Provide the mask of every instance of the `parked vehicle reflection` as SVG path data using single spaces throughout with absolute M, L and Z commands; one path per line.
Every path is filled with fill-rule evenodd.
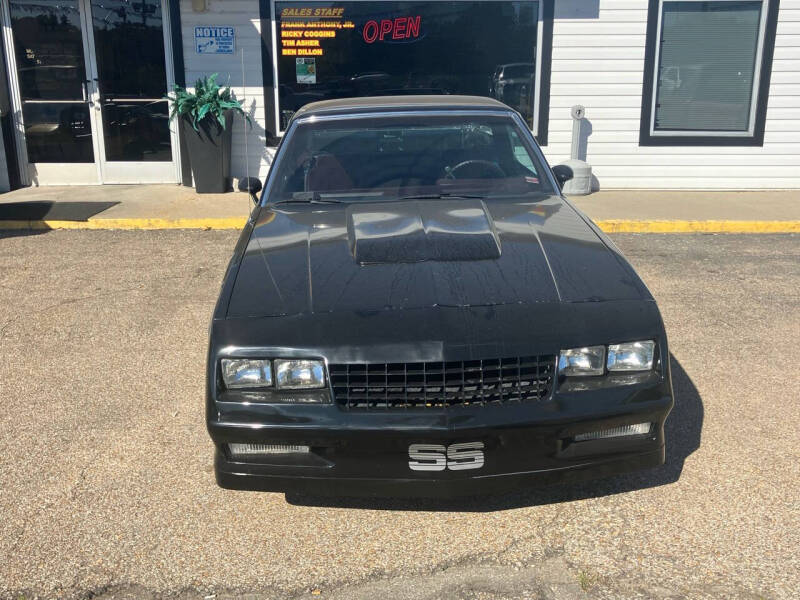
M 511 63 L 498 65 L 491 79 L 489 89 L 491 96 L 510 106 L 522 114 L 526 121 L 530 121 L 532 117 L 532 99 L 535 86 L 535 65 L 531 63 Z

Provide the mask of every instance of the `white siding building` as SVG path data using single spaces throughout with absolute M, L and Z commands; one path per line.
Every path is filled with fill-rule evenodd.
M 175 121 L 166 123 L 166 102 L 157 102 L 174 83 L 191 86 L 197 78 L 213 73 L 230 86 L 254 121 L 251 127 L 238 118 L 233 128 L 232 177 L 265 176 L 286 119 L 304 103 L 317 99 L 389 93 L 461 93 L 491 95 L 521 111 L 553 165 L 569 158 L 572 133 L 571 105 L 587 108 L 579 155 L 592 165 L 597 189 L 800 189 L 800 0 L 472 0 L 468 1 L 352 0 L 341 2 L 262 0 L 102 0 L 0 0 L 5 71 L 0 92 L 0 112 L 6 168 L 2 170 L 12 187 L 31 184 L 165 182 L 192 184 L 187 152 Z M 199 46 L 197 28 L 234 30 L 232 44 L 215 53 Z
M 200 77 L 219 72 L 219 81 L 228 83 L 253 120 L 253 126 L 247 126 L 241 118 L 234 121 L 232 158 L 232 174 L 236 177 L 257 176 L 263 179 L 267 173 L 274 148 L 267 145 L 264 125 L 266 121 L 265 114 L 261 51 L 261 25 L 258 0 L 210 0 L 206 12 L 192 12 L 192 0 L 181 0 L 183 50 L 185 65 L 185 80 L 189 86 Z M 234 26 L 236 30 L 236 52 L 233 56 L 197 54 L 194 47 L 194 27 L 199 26 L 212 26 L 221 24 Z
M 587 158 L 602 188 L 703 189 L 800 189 L 800 0 L 781 0 L 778 17 L 763 146 L 640 146 L 639 139 L 643 76 L 649 4 L 643 0 L 600 0 L 596 17 L 586 17 L 579 7 L 598 3 L 575 0 L 555 0 L 550 110 L 550 134 L 545 152 L 552 165 L 569 157 L 571 134 L 570 105 L 585 105 L 592 130 L 587 143 Z

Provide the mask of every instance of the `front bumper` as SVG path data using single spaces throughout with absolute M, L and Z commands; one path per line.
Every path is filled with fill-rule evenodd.
M 311 406 L 285 405 L 227 406 L 219 402 L 215 418 L 208 419 L 208 429 L 216 445 L 215 469 L 218 485 L 230 489 L 274 491 L 347 496 L 441 497 L 474 494 L 495 494 L 519 487 L 591 479 L 661 465 L 664 461 L 664 422 L 674 402 L 668 382 L 658 377 L 658 382 L 591 390 L 564 391 L 549 401 L 525 404 L 431 410 L 348 411 L 334 404 Z M 432 444 L 443 447 L 466 442 L 483 443 L 483 463 L 478 469 L 459 470 L 417 471 L 409 467 L 409 445 Z M 232 458 L 226 446 L 230 443 L 305 445 L 312 449 L 308 454 L 270 456 L 244 460 Z M 652 423 L 650 433 L 634 436 L 575 442 L 575 435 L 643 422 Z
M 350 497 L 444 498 L 458 496 L 501 494 L 520 488 L 584 481 L 655 467 L 664 464 L 664 446 L 656 450 L 605 460 L 599 460 L 552 469 L 514 473 L 482 475 L 458 479 L 430 478 L 411 478 L 357 477 L 341 478 L 283 474 L 254 469 L 253 465 L 228 461 L 218 449 L 215 458 L 216 481 L 220 487 L 235 490 L 264 491 Z

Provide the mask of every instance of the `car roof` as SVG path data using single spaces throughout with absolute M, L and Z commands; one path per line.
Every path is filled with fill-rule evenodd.
M 339 114 L 343 115 L 366 112 L 391 112 L 409 110 L 501 110 L 513 112 L 508 106 L 496 100 L 486 97 L 459 95 L 403 95 L 401 96 L 386 96 L 347 98 L 314 102 L 304 105 L 295 113 L 294 118 L 321 115 Z

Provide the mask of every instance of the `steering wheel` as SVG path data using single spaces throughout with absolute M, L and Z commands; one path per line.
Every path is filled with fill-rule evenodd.
M 451 179 L 458 179 L 458 172 L 470 173 L 465 177 L 470 178 L 486 179 L 495 178 L 505 178 L 506 174 L 503 170 L 496 162 L 486 160 L 474 159 L 466 160 L 452 167 L 445 167 L 445 177 Z

